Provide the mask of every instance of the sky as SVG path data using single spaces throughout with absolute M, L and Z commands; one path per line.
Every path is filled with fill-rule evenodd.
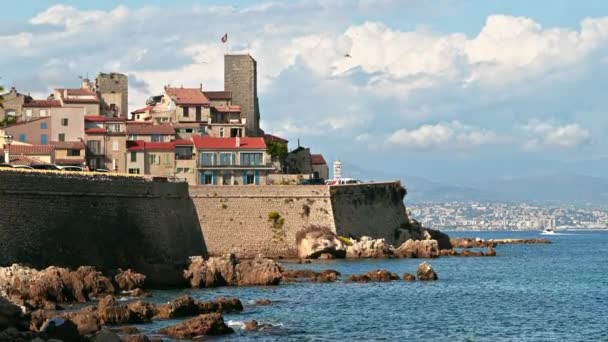
M 300 143 L 325 156 L 329 162 L 338 159 L 374 180 L 374 173 L 423 177 L 433 180 L 463 184 L 492 179 L 529 176 L 558 171 L 604 176 L 608 170 L 608 119 L 606 93 L 608 82 L 608 1 L 524 0 L 413 0 L 181 1 L 55 1 L 38 0 L 4 8 L 0 15 L 0 85 L 45 98 L 55 87 L 78 86 L 80 76 L 94 77 L 98 72 L 121 72 L 130 75 L 130 110 L 143 106 L 147 97 L 161 93 L 164 85 L 223 90 L 223 53 L 249 53 L 258 61 L 258 82 L 262 127 L 268 133 L 288 138 L 292 149 Z M 225 45 L 219 41 L 226 32 L 229 38 Z

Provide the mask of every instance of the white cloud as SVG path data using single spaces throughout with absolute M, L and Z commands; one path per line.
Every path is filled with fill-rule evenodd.
M 400 129 L 391 134 L 388 138 L 387 142 L 409 150 L 468 150 L 482 145 L 497 144 L 507 140 L 493 131 L 465 125 L 456 121 L 433 124 L 427 124 L 411 130 L 405 129 Z
M 521 127 L 527 137 L 523 146 L 527 150 L 533 150 L 545 147 L 566 148 L 572 148 L 591 143 L 591 132 L 587 129 L 578 124 L 574 123 L 560 125 L 550 121 L 542 121 L 537 119 L 533 119 Z

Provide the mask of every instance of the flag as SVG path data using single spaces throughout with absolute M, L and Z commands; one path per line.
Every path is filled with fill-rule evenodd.
M 228 39 L 228 34 L 226 33 L 225 35 L 221 37 L 221 41 L 222 43 L 226 43 Z

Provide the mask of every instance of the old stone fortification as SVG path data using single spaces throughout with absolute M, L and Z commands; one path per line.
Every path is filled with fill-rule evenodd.
M 399 183 L 384 183 L 341 186 L 305 186 L 283 185 L 255 187 L 251 186 L 198 186 L 190 187 L 190 193 L 199 216 L 209 255 L 217 255 L 232 252 L 241 257 L 253 257 L 260 253 L 270 257 L 295 257 L 297 253 L 296 246 L 296 232 L 311 225 L 316 225 L 328 227 L 339 235 L 357 237 L 366 235 L 385 238 L 391 243 L 395 241 L 395 230 L 406 225 L 405 209 L 402 201 L 404 192 Z
M 142 178 L 131 177 L 87 176 L 71 174 L 7 171 L 2 170 L 0 174 L 0 264 L 25 263 L 38 267 L 53 265 L 76 267 L 82 265 L 91 265 L 106 270 L 131 267 L 147 275 L 152 284 L 174 284 L 180 277 L 183 265 L 189 256 L 205 254 L 206 250 L 195 208 L 188 194 L 187 184 L 163 183 L 146 181 Z

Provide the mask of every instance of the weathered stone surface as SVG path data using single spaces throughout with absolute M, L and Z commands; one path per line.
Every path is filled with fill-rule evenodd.
M 449 235 L 446 234 L 438 230 L 427 228 L 422 229 L 423 240 L 436 240 L 438 244 L 438 249 L 452 249 L 453 247 L 451 243 Z
M 409 239 L 399 247 L 396 249 L 395 253 L 400 256 L 406 258 L 434 258 L 439 257 L 440 254 L 438 246 L 438 242 L 435 240 L 415 240 Z
M 359 275 L 352 275 L 347 278 L 347 281 L 352 282 L 386 282 L 401 279 L 397 274 L 384 270 L 380 269 L 378 270 L 370 271 L 365 274 Z
M 220 257 L 213 257 L 206 261 L 199 257 L 193 257 L 187 270 L 184 271 L 184 278 L 190 282 L 192 288 L 224 286 L 263 285 L 278 285 L 281 281 L 283 269 L 280 264 L 270 259 L 259 256 L 251 260 L 239 261 L 234 254 L 230 254 Z
M 333 282 L 337 280 L 340 273 L 334 270 L 329 269 L 319 272 L 311 270 L 287 270 L 283 272 L 283 280 L 281 281 L 288 282 L 300 281 L 321 282 Z
M 40 331 L 50 338 L 53 338 L 65 341 L 78 341 L 81 339 L 76 324 L 69 320 L 60 317 L 56 317 L 46 321 L 42 326 Z
M 496 256 L 496 252 L 494 248 L 492 246 L 488 246 L 486 251 L 485 256 Z
M 241 301 L 237 298 L 220 297 L 212 301 L 197 301 L 188 296 L 181 296 L 166 304 L 161 304 L 156 307 L 155 319 L 166 319 L 193 316 L 210 313 L 222 313 L 243 311 L 243 307 Z
M 115 275 L 114 279 L 118 286 L 120 290 L 129 291 L 136 289 L 140 289 L 144 287 L 144 284 L 146 276 L 140 273 L 138 273 L 130 269 L 124 270 L 119 270 L 119 272 Z
M 132 335 L 124 335 L 121 337 L 123 342 L 151 342 L 150 338 L 145 335 L 141 334 L 136 334 Z
M 258 328 L 259 324 L 256 320 L 252 320 L 252 321 L 245 322 L 243 329 L 247 331 L 256 331 Z
M 296 242 L 299 258 L 308 259 L 313 259 L 320 258 L 324 259 L 339 258 L 344 258 L 346 254 L 346 246 L 337 236 L 334 232 L 327 227 L 313 225 L 303 229 L 296 234 Z
M 403 280 L 408 282 L 415 281 L 416 279 L 416 278 L 413 274 L 409 273 L 405 273 L 403 276 Z
M 383 239 L 373 239 L 364 235 L 360 240 L 355 242 L 350 246 L 347 247 L 346 256 L 348 258 L 362 259 L 369 258 L 388 258 L 394 256 L 394 251 L 392 246 Z
M 27 329 L 29 325 L 29 317 L 26 316 L 19 307 L 11 303 L 7 300 L 0 296 L 0 331 L 10 327 L 14 327 L 23 330 Z
M 453 249 L 443 249 L 441 250 L 440 251 L 440 256 L 457 256 L 459 255 L 458 252 Z
M 122 342 L 123 340 L 114 332 L 108 329 L 103 329 L 99 331 L 89 340 L 92 342 Z
M 484 256 L 484 253 L 480 251 L 472 251 L 468 249 L 465 249 L 460 252 L 459 256 L 464 257 L 480 257 Z
M 451 244 L 453 248 L 474 248 L 485 247 L 491 244 L 491 243 L 482 239 L 478 238 L 451 238 L 450 240 L 450 244 Z
M 418 267 L 416 273 L 418 280 L 425 281 L 431 281 L 439 279 L 437 275 L 430 264 L 426 262 L 422 262 Z
M 159 330 L 159 333 L 177 339 L 191 339 L 198 336 L 218 335 L 229 334 L 235 332 L 231 328 L 225 325 L 222 315 L 218 313 L 211 313 L 209 314 L 204 314 L 180 323 Z

